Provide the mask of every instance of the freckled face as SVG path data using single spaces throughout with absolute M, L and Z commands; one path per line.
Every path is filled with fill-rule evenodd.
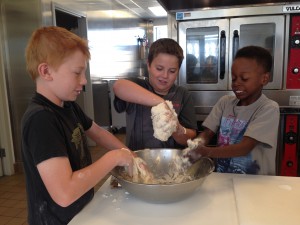
M 257 63 L 254 59 L 242 58 L 238 58 L 233 61 L 232 67 L 232 89 L 236 96 L 240 100 L 239 105 L 249 105 L 257 100 L 261 95 L 262 90 L 263 86 L 267 84 L 269 79 L 269 73 L 264 73 L 263 68 L 257 64 Z
M 155 92 L 161 95 L 165 95 L 167 94 L 177 78 L 179 71 L 179 64 L 178 59 L 176 56 L 164 53 L 159 53 L 153 60 L 150 66 L 148 62 L 149 81 L 153 88 L 154 88 Z
M 56 69 L 49 67 L 49 70 L 52 78 L 52 82 L 49 86 L 51 90 L 51 95 L 52 101 L 58 105 L 62 105 L 63 101 L 75 101 L 80 93 L 83 89 L 83 87 L 87 82 L 85 73 L 87 65 L 87 59 L 81 51 L 77 51 L 65 59 L 63 63 Z

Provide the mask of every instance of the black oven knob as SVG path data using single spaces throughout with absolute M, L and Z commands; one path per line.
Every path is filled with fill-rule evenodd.
M 296 137 L 298 135 L 294 132 L 290 132 L 286 133 L 285 139 L 285 143 L 290 144 L 295 144 L 296 142 Z
M 291 161 L 287 161 L 286 163 L 287 167 L 293 167 L 293 162 Z
M 299 72 L 299 68 L 294 68 L 292 72 L 294 73 L 292 74 L 298 74 Z

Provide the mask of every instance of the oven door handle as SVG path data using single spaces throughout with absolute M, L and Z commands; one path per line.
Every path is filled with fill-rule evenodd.
M 239 32 L 238 30 L 234 30 L 233 33 L 233 42 L 232 55 L 232 59 L 234 59 L 237 51 L 239 48 Z
M 220 77 L 219 75 L 220 80 L 223 80 L 225 77 L 225 67 L 226 63 L 225 65 L 226 49 L 226 35 L 224 30 L 222 30 L 220 36 Z

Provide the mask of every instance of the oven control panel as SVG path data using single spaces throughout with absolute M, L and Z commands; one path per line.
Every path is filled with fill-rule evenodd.
M 298 141 L 298 129 L 299 119 L 298 115 L 294 114 L 288 114 L 286 115 L 285 116 L 285 126 L 284 139 L 284 143 L 283 156 L 281 164 L 281 171 L 280 175 L 285 176 L 297 176 L 298 166 L 298 155 L 297 151 Z

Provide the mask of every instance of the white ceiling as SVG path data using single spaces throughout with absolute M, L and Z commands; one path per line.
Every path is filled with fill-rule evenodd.
M 141 18 L 153 18 L 157 17 L 147 8 L 150 7 L 160 6 L 160 4 L 155 0 L 73 0 L 67 5 L 72 6 L 81 11 L 113 10 L 123 10 L 125 9 Z

